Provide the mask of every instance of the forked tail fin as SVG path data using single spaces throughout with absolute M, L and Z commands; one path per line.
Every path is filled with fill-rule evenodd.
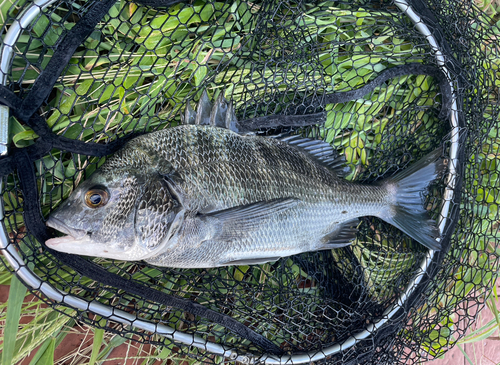
M 438 149 L 423 158 L 412 166 L 393 177 L 383 181 L 383 183 L 388 189 L 394 201 L 389 213 L 379 217 L 393 225 L 414 239 L 430 249 L 439 251 L 441 246 L 437 239 L 440 238 L 440 232 L 434 220 L 430 219 L 429 213 L 424 206 L 425 200 L 424 196 L 431 182 L 442 176 L 446 168 L 445 160 L 441 158 L 442 149 Z

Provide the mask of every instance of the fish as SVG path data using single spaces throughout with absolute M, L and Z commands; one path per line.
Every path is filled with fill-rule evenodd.
M 294 135 L 264 136 L 248 131 L 236 118 L 233 106 L 222 95 L 213 102 L 204 91 L 195 111 L 188 103 L 179 126 L 145 134 L 128 141 L 123 148 L 109 158 L 90 177 L 80 184 L 61 205 L 49 215 L 46 225 L 65 235 L 46 240 L 45 245 L 54 250 L 72 254 L 129 261 L 143 261 L 154 266 L 178 268 L 210 268 L 223 266 L 261 264 L 304 252 L 334 249 L 351 245 L 355 238 L 360 217 L 375 216 L 396 227 L 430 250 L 440 250 L 440 231 L 424 205 L 428 187 L 446 171 L 446 163 L 438 149 L 399 173 L 374 184 L 353 183 L 345 179 L 347 172 L 345 158 L 324 141 Z

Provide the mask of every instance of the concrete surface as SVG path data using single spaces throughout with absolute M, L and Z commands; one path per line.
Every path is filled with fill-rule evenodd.
M 500 365 L 500 335 L 498 331 L 491 336 L 496 339 L 488 339 L 480 342 L 461 345 L 462 347 L 474 365 Z M 460 350 L 458 346 L 456 346 L 448 351 L 443 359 L 438 359 L 428 362 L 429 365 L 469 365 L 470 363 Z M 494 317 L 490 310 L 488 308 L 484 308 L 479 314 L 478 318 L 475 324 L 469 329 L 469 333 L 483 326 L 493 319 Z M 500 293 L 500 278 L 496 284 L 498 293 Z M 500 299 L 497 303 L 496 307 L 500 309 Z

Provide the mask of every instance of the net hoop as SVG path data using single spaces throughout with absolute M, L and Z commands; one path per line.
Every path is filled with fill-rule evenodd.
M 41 280 L 26 264 L 9 240 L 6 228 L 3 224 L 0 230 L 0 249 L 16 274 L 29 288 L 39 291 L 52 300 L 108 318 L 110 320 L 163 336 L 171 341 L 180 343 L 245 364 L 263 363 L 271 365 L 286 364 L 302 364 L 321 360 L 350 348 L 358 342 L 371 336 L 382 327 L 400 310 L 422 281 L 435 257 L 436 251 L 430 250 L 420 264 L 420 269 L 393 306 L 385 311 L 381 319 L 371 324 L 361 331 L 339 343 L 321 350 L 299 354 L 278 356 L 267 354 L 257 356 L 250 354 L 240 354 L 228 347 L 205 340 L 199 336 L 183 333 L 168 326 L 140 319 L 129 313 L 95 301 L 87 301 L 60 290 Z M 442 235 L 446 226 L 454 195 L 457 173 L 460 133 L 456 88 L 450 72 L 446 65 L 445 58 L 437 40 L 419 14 L 404 0 L 394 0 L 395 5 L 415 24 L 415 29 L 425 36 L 434 53 L 437 64 L 446 77 L 452 92 L 451 105 L 449 116 L 451 130 L 450 135 L 450 144 L 449 167 L 439 225 Z M 0 56 L 0 84 L 6 85 L 9 64 L 14 54 L 14 47 L 23 30 L 45 9 L 57 1 L 55 0 L 36 0 L 19 15 L 4 36 Z M 8 107 L 0 105 L 0 130 L 8 130 Z M 4 203 L 2 199 L 0 211 L 0 219 L 4 220 Z M 1 140 L 0 144 L 6 146 L 8 141 Z M 0 154 L 5 155 L 7 151 L 6 147 Z M 0 181 L 0 190 L 4 182 Z

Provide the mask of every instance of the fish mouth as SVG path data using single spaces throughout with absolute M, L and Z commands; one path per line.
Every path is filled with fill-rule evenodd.
M 66 234 L 74 240 L 78 240 L 82 239 L 87 235 L 87 231 L 73 228 L 70 227 L 60 220 L 50 216 L 46 223 L 47 226 L 55 229 L 61 232 Z M 57 240 L 62 238 L 66 238 L 67 237 L 62 237 L 50 239 L 47 241 Z
M 76 229 L 70 227 L 60 220 L 50 216 L 46 223 L 47 226 L 55 229 L 68 235 L 65 236 L 52 238 L 45 241 L 45 245 L 49 248 L 56 250 L 56 251 L 74 254 L 92 255 L 95 250 L 95 246 L 85 230 Z
M 71 254 L 88 256 L 121 260 L 132 261 L 137 261 L 143 259 L 148 252 L 145 248 L 135 245 L 131 248 L 126 248 L 122 247 L 118 244 L 111 242 L 107 242 L 95 241 L 91 235 L 91 232 L 70 227 L 62 221 L 51 216 L 46 223 L 47 226 L 55 229 L 67 235 L 65 236 L 52 238 L 45 241 L 47 247 L 56 251 Z
M 62 221 L 50 216 L 46 223 L 47 226 L 66 234 L 65 236 L 52 238 L 45 241 L 45 245 L 49 248 L 57 251 L 72 254 L 97 257 L 116 259 L 120 259 L 123 255 L 123 249 L 116 248 L 102 243 L 93 241 L 91 237 L 87 231 L 70 227 Z

